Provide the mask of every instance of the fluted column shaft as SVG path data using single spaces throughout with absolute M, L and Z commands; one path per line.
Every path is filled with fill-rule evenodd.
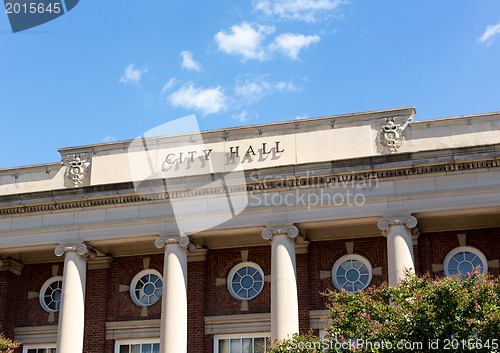
M 295 238 L 298 234 L 298 229 L 294 226 L 289 227 L 273 228 L 266 228 L 262 234 L 264 238 L 271 241 L 271 334 L 272 338 L 283 339 L 299 332 L 298 300 L 296 272 L 295 243 Z
M 416 218 L 412 216 L 397 216 L 395 217 L 386 217 L 379 220 L 378 225 L 379 228 L 387 238 L 388 274 L 388 282 L 390 286 L 395 286 L 405 277 L 404 274 L 405 269 L 414 272 L 415 264 L 414 260 L 412 234 L 412 230 L 417 224 Z
M 193 243 L 191 243 L 187 237 L 170 237 L 168 238 L 158 238 L 154 244 L 159 248 L 165 247 L 163 278 L 162 303 L 160 331 L 160 353 L 187 353 L 187 248 L 193 247 Z
M 89 249 L 82 243 L 76 244 L 67 244 L 58 246 L 55 251 L 57 256 L 65 256 L 64 261 L 63 279 L 62 283 L 57 340 L 57 352 L 72 353 L 82 353 L 83 349 L 84 326 L 85 289 L 86 281 L 86 270 L 87 256 Z

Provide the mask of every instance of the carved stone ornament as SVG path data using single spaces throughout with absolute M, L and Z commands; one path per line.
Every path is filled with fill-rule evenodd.
M 177 244 L 182 247 L 187 249 L 190 252 L 195 252 L 197 248 L 197 244 L 188 236 L 183 235 L 185 236 L 172 236 L 160 237 L 155 240 L 155 246 L 160 249 L 167 245 L 172 244 Z
M 71 243 L 61 244 L 55 248 L 55 255 L 59 257 L 63 256 L 66 252 L 68 252 L 75 251 L 75 252 L 79 254 L 77 255 L 86 256 L 91 259 L 95 259 L 97 255 L 96 251 L 94 249 L 90 248 L 84 243 L 79 242 L 77 243 Z
M 401 116 L 396 116 L 394 117 L 384 118 L 380 120 L 379 124 L 378 143 L 387 150 L 388 153 L 396 153 L 401 146 L 404 142 L 404 136 L 403 131 L 412 120 L 412 117 L 406 119 Z
M 410 229 L 415 228 L 417 225 L 417 220 L 414 216 L 408 215 L 404 215 L 400 216 L 392 216 L 381 218 L 377 223 L 378 228 L 383 231 L 387 230 L 390 227 L 396 225 L 404 225 Z
M 83 180 L 87 178 L 88 174 L 88 170 L 90 165 L 90 153 L 80 153 L 78 154 L 70 154 L 66 156 L 67 167 L 65 175 L 69 180 L 76 187 L 82 185 Z
M 266 240 L 271 240 L 272 237 L 276 235 L 286 235 L 293 239 L 298 237 L 303 238 L 299 233 L 299 231 L 297 227 L 293 225 L 281 225 L 279 226 L 274 226 L 268 227 L 262 231 L 262 237 Z

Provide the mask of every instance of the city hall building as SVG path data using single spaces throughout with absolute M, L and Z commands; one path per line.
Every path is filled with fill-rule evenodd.
M 469 272 L 477 267 L 499 276 L 500 238 L 500 112 L 414 122 L 415 109 L 409 107 L 224 129 L 204 132 L 180 133 L 171 125 L 146 133 L 134 140 L 59 149 L 63 162 L 0 169 L 0 332 L 23 343 L 16 353 L 77 353 L 212 353 L 255 353 L 265 351 L 268 337 L 283 338 L 297 332 L 324 333 L 327 300 L 321 293 L 331 290 L 344 290 L 354 293 L 385 281 L 394 286 L 404 275 L 405 268 L 439 277 Z

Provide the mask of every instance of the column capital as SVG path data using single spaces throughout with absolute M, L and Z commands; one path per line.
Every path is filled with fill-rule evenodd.
M 378 228 L 383 231 L 384 231 L 391 227 L 391 226 L 398 225 L 404 225 L 410 229 L 415 228 L 417 225 L 417 219 L 413 216 L 409 214 L 407 215 L 386 216 L 382 218 L 377 222 L 377 224 Z
M 299 237 L 299 238 L 303 238 L 299 233 L 299 231 L 297 227 L 293 224 L 283 224 L 285 225 L 280 225 L 270 226 L 266 227 L 262 232 L 262 237 L 266 240 L 271 240 L 273 236 L 280 235 L 286 235 L 293 239 Z
M 88 257 L 93 260 L 97 255 L 97 254 L 95 250 L 88 247 L 85 243 L 80 242 L 76 242 L 74 243 L 63 243 L 56 247 L 55 251 L 55 255 L 59 257 L 64 255 L 68 252 L 72 252 L 73 251 L 77 253 L 82 256 L 86 255 Z
M 160 249 L 171 244 L 176 244 L 182 247 L 187 249 L 190 252 L 194 252 L 197 248 L 197 244 L 188 236 L 166 236 L 162 237 L 158 237 L 155 241 L 155 246 Z

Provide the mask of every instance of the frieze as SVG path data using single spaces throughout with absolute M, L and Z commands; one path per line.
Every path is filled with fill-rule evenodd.
M 496 159 L 486 160 L 423 166 L 407 167 L 395 169 L 377 170 L 355 173 L 333 173 L 320 176 L 312 175 L 282 180 L 269 180 L 265 182 L 248 180 L 245 185 L 237 185 L 231 186 L 231 191 L 239 191 L 276 190 L 293 187 L 303 187 L 308 185 L 317 186 L 339 181 L 354 181 L 359 180 L 382 179 L 402 176 L 438 173 L 453 171 L 496 168 L 500 167 L 500 160 Z M 202 188 L 188 191 L 166 192 L 144 195 L 120 195 L 105 198 L 68 201 L 58 201 L 44 204 L 9 206 L 0 209 L 0 215 L 9 215 L 53 211 L 77 208 L 83 208 L 134 203 L 149 201 L 160 201 L 168 199 L 224 193 L 229 190 L 215 186 L 214 188 Z

